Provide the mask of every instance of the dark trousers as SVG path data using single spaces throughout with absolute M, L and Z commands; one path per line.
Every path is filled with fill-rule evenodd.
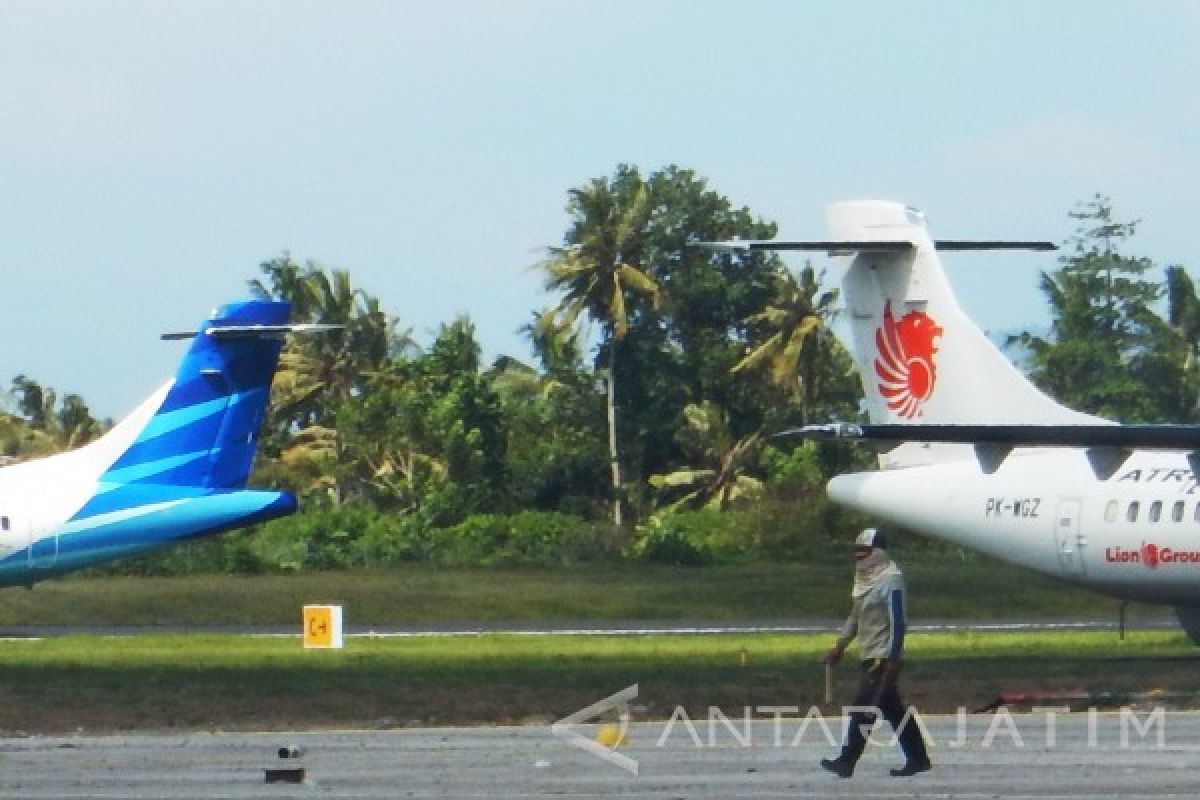
M 920 728 L 914 719 L 904 720 L 908 708 L 900 696 L 895 680 L 885 688 L 881 696 L 877 697 L 880 683 L 884 675 L 884 661 L 877 659 L 863 662 L 859 685 L 853 702 L 854 706 L 877 706 L 898 735 L 899 744 L 908 762 L 923 762 L 928 759 L 926 747 Z M 865 748 L 866 741 L 863 731 L 868 730 L 875 720 L 875 715 L 864 711 L 855 711 L 851 713 L 847 736 L 839 760 L 852 764 L 856 763 Z

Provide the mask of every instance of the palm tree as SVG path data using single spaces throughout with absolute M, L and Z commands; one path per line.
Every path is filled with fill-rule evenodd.
M 35 458 L 58 452 L 62 449 L 58 440 L 47 431 L 32 426 L 28 420 L 16 415 L 0 411 L 0 466 L 31 458 Z
M 44 387 L 38 382 L 22 374 L 16 376 L 12 381 L 12 393 L 16 400 L 19 409 L 33 428 L 49 432 L 56 421 L 54 410 L 56 403 L 56 393 L 52 388 Z
M 630 317 L 626 293 L 644 296 L 657 303 L 658 284 L 632 262 L 639 248 L 639 237 L 650 214 L 649 187 L 637 176 L 630 197 L 624 199 L 606 179 L 595 179 L 587 186 L 569 190 L 568 210 L 574 219 L 566 247 L 550 249 L 550 258 L 542 264 L 548 275 L 546 288 L 565 293 L 555 310 L 561 326 L 572 327 L 583 312 L 602 326 L 607 359 L 605 370 L 607 397 L 607 418 L 611 473 L 614 496 L 613 519 L 615 525 L 622 525 L 621 472 L 617 440 L 615 375 L 618 346 L 628 333 Z
M 530 340 L 536 358 L 541 364 L 543 371 L 510 356 L 500 356 L 488 370 L 487 375 L 492 386 L 501 396 L 516 402 L 532 402 L 546 399 L 567 388 L 567 382 L 587 375 L 582 366 L 582 354 L 581 333 L 577 326 L 563 324 L 554 308 L 533 313 L 533 321 L 518 329 Z
M 413 346 L 408 331 L 398 332 L 396 320 L 382 311 L 377 298 L 354 286 L 349 272 L 344 269 L 327 270 L 312 261 L 300 266 L 288 257 L 263 263 L 260 267 L 269 282 L 250 281 L 251 292 L 262 298 L 291 301 L 293 318 L 302 321 L 341 325 L 342 329 L 309 339 L 292 339 L 283 353 L 273 392 L 272 408 L 273 414 L 304 424 L 320 422 L 327 423 L 336 405 L 362 390 L 364 382 L 370 375 L 382 369 L 391 356 Z
M 1183 267 L 1173 266 L 1166 269 L 1166 279 L 1168 306 L 1168 322 L 1182 341 L 1183 357 L 1182 369 L 1186 390 L 1192 397 L 1185 399 L 1189 412 L 1194 414 L 1197 406 L 1196 387 L 1200 380 L 1200 303 L 1194 283 Z
M 680 434 L 681 444 L 701 465 L 649 477 L 649 483 L 656 488 L 665 491 L 685 491 L 667 509 L 672 510 L 685 507 L 708 507 L 724 511 L 737 499 L 751 499 L 760 495 L 764 488 L 761 481 L 745 474 L 762 445 L 762 437 L 758 432 L 736 439 L 730 430 L 728 414 L 710 401 L 699 404 L 689 404 L 683 411 L 685 424 Z
M 69 393 L 62 398 L 59 409 L 55 414 L 59 439 L 65 449 L 72 449 L 90 441 L 102 432 L 101 427 L 92 416 L 89 408 L 80 394 Z
M 575 373 L 579 371 L 583 358 L 582 336 L 578 327 L 573 324 L 566 324 L 560 319 L 556 309 L 552 308 L 533 313 L 533 321 L 519 329 L 530 341 L 535 354 L 547 375 L 553 375 L 565 372 Z
M 299 490 L 325 490 L 336 504 L 346 496 L 355 475 L 368 469 L 357 462 L 367 455 L 351 451 L 338 424 L 339 412 L 353 399 L 365 395 L 373 381 L 386 371 L 390 358 L 413 345 L 407 331 L 398 334 L 396 320 L 382 311 L 378 299 L 354 286 L 349 272 L 343 269 L 328 270 L 311 261 L 302 266 L 286 256 L 260 265 L 265 279 L 250 281 L 251 291 L 260 298 L 291 301 L 293 320 L 338 325 L 342 328 L 314 337 L 292 337 L 286 345 L 272 387 L 268 455 L 276 453 L 286 481 Z M 313 478 L 324 469 L 328 479 Z
M 80 395 L 68 392 L 59 402 L 56 391 L 22 375 L 13 378 L 11 394 L 26 420 L 22 421 L 10 417 L 6 439 L 13 444 L 4 446 L 13 450 L 7 455 L 43 455 L 75 448 L 90 441 L 103 432 L 104 426 L 93 418 L 86 403 Z M 21 436 L 13 436 L 22 427 Z
M 293 320 L 300 322 L 311 322 L 316 301 L 310 276 L 321 268 L 313 262 L 309 261 L 303 266 L 292 259 L 288 253 L 284 253 L 281 257 L 260 263 L 260 269 L 267 281 L 255 279 L 248 282 L 253 295 L 261 299 L 285 300 L 291 303 Z
M 776 274 L 774 298 L 764 310 L 749 317 L 746 322 L 760 331 L 763 338 L 749 350 L 748 354 L 732 368 L 733 373 L 765 370 L 771 383 L 796 396 L 804 403 L 806 419 L 808 405 L 815 396 L 818 389 L 816 378 L 818 369 L 819 341 L 833 312 L 837 290 L 821 292 L 817 274 L 809 263 L 801 271 L 799 279 L 784 267 Z
M 1196 362 L 1197 354 L 1200 350 L 1200 297 L 1198 299 L 1195 284 L 1182 266 L 1173 266 L 1166 269 L 1166 280 L 1168 304 L 1168 322 L 1184 338 L 1188 346 L 1188 361 L 1185 367 L 1190 369 Z

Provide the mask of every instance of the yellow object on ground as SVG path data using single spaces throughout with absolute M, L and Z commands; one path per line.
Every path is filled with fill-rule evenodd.
M 342 606 L 324 605 L 304 605 L 303 610 L 303 644 L 305 648 L 338 649 L 343 648 L 342 617 Z
M 595 741 L 600 744 L 607 747 L 618 747 L 626 744 L 626 737 L 619 726 L 610 724 L 601 725 L 595 736 Z

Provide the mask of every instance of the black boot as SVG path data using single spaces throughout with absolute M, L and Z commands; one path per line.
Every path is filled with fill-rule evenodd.
M 901 768 L 890 770 L 890 774 L 894 777 L 907 777 L 915 775 L 922 772 L 929 771 L 932 767 L 931 763 L 927 758 L 919 761 L 909 761 Z
M 841 778 L 851 778 L 855 767 L 854 763 L 838 758 L 835 759 L 822 759 L 819 764 L 825 769 L 833 773 Z

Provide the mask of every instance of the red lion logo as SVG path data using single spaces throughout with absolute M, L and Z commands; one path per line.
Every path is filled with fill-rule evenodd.
M 920 407 L 932 394 L 936 380 L 934 356 L 937 351 L 935 341 L 944 331 L 928 315 L 920 311 L 910 311 L 898 321 L 894 320 L 889 299 L 885 305 L 882 328 L 877 329 L 875 338 L 878 352 L 874 368 L 881 382 L 877 387 L 890 408 L 902 417 L 911 419 L 920 415 Z
M 1156 568 L 1160 562 L 1158 546 L 1152 543 L 1143 543 L 1141 550 L 1142 558 L 1143 563 L 1150 569 Z

